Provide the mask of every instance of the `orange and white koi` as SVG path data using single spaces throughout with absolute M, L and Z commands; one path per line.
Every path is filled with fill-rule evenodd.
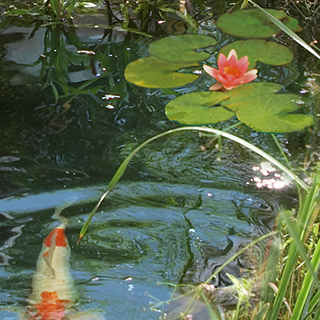
M 68 220 L 60 215 L 61 211 L 69 206 L 77 200 L 77 198 L 66 203 L 56 209 L 52 217 L 60 222 L 59 226 L 52 230 L 43 242 L 41 251 L 38 258 L 32 284 L 32 292 L 28 299 L 29 305 L 26 310 L 22 310 L 18 307 L 9 309 L 10 311 L 17 312 L 20 320 L 105 320 L 104 313 L 100 310 L 93 310 L 77 311 L 75 307 L 77 296 L 77 292 L 74 285 L 74 280 L 70 271 L 69 259 L 71 250 L 65 232 Z
M 32 292 L 29 298 L 30 307 L 28 311 L 29 316 L 28 320 L 62 320 L 74 304 L 77 296 L 74 286 L 74 280 L 71 274 L 69 261 L 70 251 L 68 240 L 65 234 L 65 229 L 67 225 L 67 219 L 60 216 L 61 211 L 65 208 L 71 205 L 74 201 L 69 202 L 56 209 L 55 213 L 53 217 L 61 221 L 60 225 L 53 230 L 45 239 L 43 243 L 41 252 L 37 261 L 36 270 L 33 278 L 32 287 Z

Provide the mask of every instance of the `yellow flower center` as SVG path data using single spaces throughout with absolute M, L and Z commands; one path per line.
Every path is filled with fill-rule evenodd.
M 240 72 L 238 68 L 234 66 L 227 66 L 223 68 L 224 73 L 225 73 L 231 76 L 236 76 L 236 77 L 240 75 Z

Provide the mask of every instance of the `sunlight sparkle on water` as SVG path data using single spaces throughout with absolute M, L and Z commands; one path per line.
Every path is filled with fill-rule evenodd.
M 131 284 L 129 284 L 128 287 L 127 291 L 133 291 L 134 290 L 134 286 Z
M 202 70 L 196 69 L 198 70 L 194 70 L 192 73 L 194 74 L 199 75 L 203 74 Z
M 276 170 L 270 163 L 266 162 L 262 162 L 259 166 L 254 166 L 252 169 L 253 171 L 258 173 L 259 171 L 259 177 L 258 175 L 251 179 L 249 180 L 251 181 L 247 182 L 248 186 L 251 183 L 255 183 L 258 188 L 265 187 L 269 189 L 280 189 L 285 187 L 290 184 L 292 180 L 291 178 L 284 175 L 282 175 L 276 172 Z
M 82 5 L 86 8 L 93 8 L 97 7 L 97 5 L 93 3 L 89 2 L 82 2 Z
M 102 100 L 118 99 L 122 98 L 121 97 L 120 95 L 109 94 L 105 94 L 102 98 Z

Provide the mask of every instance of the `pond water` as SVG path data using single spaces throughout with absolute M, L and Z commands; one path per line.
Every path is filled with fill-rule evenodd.
M 122 179 L 106 199 L 93 220 L 83 241 L 77 245 L 80 229 L 118 167 L 127 155 L 142 142 L 156 134 L 180 126 L 166 119 L 164 106 L 178 94 L 190 92 L 198 88 L 207 88 L 210 84 L 202 79 L 177 90 L 146 89 L 135 86 L 125 81 L 124 69 L 128 63 L 146 55 L 152 39 L 116 27 L 108 34 L 107 18 L 102 11 L 105 7 L 101 4 L 94 9 L 83 9 L 74 14 L 75 29 L 66 23 L 60 25 L 40 24 L 39 29 L 34 32 L 32 19 L 2 15 L 0 35 L 1 68 L 0 173 L 0 319 L 20 319 L 22 313 L 27 307 L 37 260 L 44 238 L 59 224 L 51 218 L 56 208 L 69 200 L 76 201 L 62 212 L 68 220 L 66 234 L 71 247 L 70 268 L 77 293 L 77 299 L 74 309 L 85 312 L 92 310 L 107 319 L 159 319 L 161 312 L 150 310 L 150 302 L 169 299 L 173 291 L 172 287 L 160 283 L 182 284 L 204 282 L 213 271 L 248 242 L 273 229 L 274 219 L 280 207 L 292 208 L 297 205 L 295 187 L 283 174 L 255 154 L 232 142 L 223 139 L 219 148 L 213 137 L 191 132 L 177 133 L 147 146 L 133 159 Z M 305 79 L 302 73 L 308 69 L 301 62 L 305 55 L 298 56 L 286 67 L 258 67 L 261 77 L 285 85 L 285 91 L 299 93 Z M 277 137 L 293 166 L 299 166 L 305 160 L 305 144 L 311 145 L 311 151 L 317 151 L 316 133 L 307 130 Z M 217 16 L 231 6 L 227 3 L 213 4 L 190 2 L 191 9 L 203 29 L 219 38 L 222 44 L 230 41 L 230 37 L 221 34 L 209 19 L 206 6 Z M 161 11 L 157 8 L 144 31 L 149 30 L 154 37 L 185 32 L 190 26 L 178 16 L 171 15 L 164 24 L 160 23 Z M 242 125 L 232 129 L 233 133 L 262 148 L 280 160 L 281 156 L 271 135 L 260 133 Z M 213 281 L 216 286 L 230 285 L 227 273 L 241 276 L 242 265 L 235 260 Z M 123 14 L 118 3 L 112 3 L 114 17 Z M 224 128 L 235 123 L 235 118 L 214 127 Z M 94 319 L 93 315 L 82 314 L 76 319 Z M 80 59 L 75 52 L 81 48 L 86 51 Z M 193 319 L 208 319 L 205 311 Z M 171 309 L 167 305 L 163 310 L 167 312 Z M 89 50 L 97 52 L 94 58 Z M 289 40 L 289 45 L 299 51 Z

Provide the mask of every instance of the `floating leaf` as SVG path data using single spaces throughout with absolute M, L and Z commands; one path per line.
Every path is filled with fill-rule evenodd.
M 227 57 L 231 49 L 234 49 L 237 53 L 239 59 L 244 56 L 248 56 L 249 64 L 249 70 L 255 67 L 257 60 L 266 64 L 279 66 L 280 65 L 284 65 L 290 63 L 293 59 L 293 53 L 285 46 L 273 41 L 261 40 L 239 40 L 225 46 L 219 51 L 219 54 L 222 53 Z
M 149 51 L 152 56 L 139 59 L 129 64 L 125 70 L 125 76 L 126 80 L 139 86 L 151 88 L 169 88 L 178 87 L 192 82 L 198 78 L 198 75 L 188 73 L 176 72 L 180 69 L 195 66 L 199 66 L 198 61 L 205 60 L 210 57 L 209 53 L 203 51 L 199 52 L 195 50 L 214 45 L 218 42 L 215 39 L 209 36 L 193 34 L 187 34 L 176 36 L 166 37 L 151 44 Z
M 172 121 L 178 122 L 181 124 L 188 124 L 197 125 L 212 124 L 226 120 L 234 116 L 234 112 L 218 105 L 222 102 L 230 97 L 227 93 L 205 91 L 207 92 L 196 92 L 183 95 L 169 102 L 165 109 L 167 117 Z
M 251 9 L 247 10 L 234 11 L 220 16 L 216 23 L 219 29 L 223 32 L 229 34 L 233 36 L 247 38 L 266 38 L 271 37 L 275 34 L 279 33 L 281 30 L 277 27 L 262 13 L 257 9 Z M 267 9 L 265 10 L 271 14 L 292 30 L 296 32 L 301 30 L 301 28 L 296 20 L 288 16 L 284 11 L 271 9 Z
M 187 34 L 183 35 L 166 37 L 152 43 L 148 52 L 159 59 L 168 61 L 169 62 L 179 63 L 186 62 L 195 62 L 205 60 L 209 58 L 210 54 L 206 52 L 202 51 L 198 52 L 194 50 L 198 49 L 203 48 L 215 45 L 218 41 L 212 37 L 204 35 L 194 34 Z
M 282 87 L 281 85 L 273 83 L 263 82 L 256 82 L 237 87 L 229 93 L 230 99 L 223 101 L 223 106 L 235 112 L 239 120 L 255 130 L 270 133 L 285 133 L 304 129 L 305 128 L 314 124 L 313 116 L 297 113 L 291 113 L 303 107 L 303 102 L 298 95 L 290 94 L 281 94 L 277 93 Z
M 199 77 L 197 75 L 188 73 L 176 72 L 178 69 L 194 66 L 198 66 L 197 62 L 171 63 L 160 60 L 154 57 L 147 57 L 145 58 L 141 58 L 131 63 L 126 67 L 125 72 L 125 76 L 126 80 L 133 83 L 138 86 L 150 88 L 167 88 L 178 87 L 189 83 L 197 79 Z
M 303 102 L 298 95 L 290 94 L 282 94 L 276 93 L 283 87 L 279 84 L 263 82 L 256 82 L 240 86 L 226 93 L 220 92 L 197 92 L 183 95 L 171 101 L 166 107 L 166 114 L 169 119 L 186 125 L 205 125 L 212 124 L 226 120 L 236 115 L 238 119 L 250 127 L 258 131 L 270 133 L 285 133 L 304 129 L 314 123 L 312 116 L 294 112 L 303 107 Z

